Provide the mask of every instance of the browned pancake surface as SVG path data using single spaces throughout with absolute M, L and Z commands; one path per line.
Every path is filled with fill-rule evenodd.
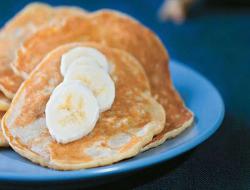
M 1 126 L 1 122 L 0 124 L 0 147 L 5 147 L 9 146 L 8 142 L 5 138 L 3 134 L 2 127 Z M 0 121 L 1 121 L 5 113 L 6 112 L 0 111 Z
M 93 41 L 113 47 L 125 50 L 135 56 L 141 63 L 145 70 L 150 82 L 152 92 L 156 99 L 164 106 L 166 113 L 166 124 L 164 129 L 161 134 L 157 135 L 153 140 L 151 147 L 160 144 L 166 139 L 179 133 L 191 124 L 193 119 L 193 115 L 185 106 L 182 100 L 173 87 L 170 76 L 168 65 L 169 60 L 165 49 L 157 37 L 149 30 L 137 22 L 126 16 L 112 11 L 99 11 L 88 15 L 80 17 L 69 18 L 62 27 L 50 27 L 38 32 L 28 39 L 25 42 L 22 49 L 18 53 L 18 57 L 16 65 L 18 69 L 27 74 L 31 71 L 48 52 L 58 46 L 69 42 L 86 41 Z
M 79 44 L 70 44 L 59 48 L 50 53 L 31 74 L 18 91 L 10 107 L 3 120 L 4 130 L 10 144 L 17 152 L 37 163 L 50 167 L 58 169 L 75 169 L 93 167 L 109 164 L 135 155 L 140 152 L 144 145 L 152 140 L 153 136 L 158 133 L 163 129 L 165 121 L 165 114 L 164 110 L 150 95 L 150 89 L 148 80 L 141 66 L 135 58 L 123 51 L 113 49 L 98 45 L 88 44 L 88 46 L 96 48 L 106 55 L 111 65 L 111 76 L 115 82 L 116 90 L 116 94 L 114 103 L 111 109 L 102 113 L 94 129 L 89 135 L 71 143 L 64 145 L 56 143 L 49 134 L 46 126 L 44 112 L 46 104 L 54 88 L 62 81 L 62 77 L 60 73 L 60 62 L 62 54 L 75 47 L 79 47 Z
M 17 49 L 18 49 L 23 41 L 24 40 L 38 29 L 46 25 L 52 25 L 59 24 L 63 21 L 65 17 L 72 15 L 82 15 L 85 13 L 80 9 L 68 7 L 61 7 L 54 9 L 48 5 L 40 3 L 33 3 L 28 5 L 4 26 L 0 33 L 0 89 L 8 98 L 12 98 L 24 79 L 18 75 L 22 75 L 15 67 L 13 61 L 15 58 Z

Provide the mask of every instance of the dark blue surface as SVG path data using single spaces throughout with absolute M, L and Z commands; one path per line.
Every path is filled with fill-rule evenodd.
M 125 188 L 148 189 L 246 189 L 250 189 L 250 124 L 249 120 L 250 112 L 250 87 L 249 83 L 250 71 L 250 9 L 239 10 L 235 9 L 209 9 L 203 8 L 198 14 L 194 13 L 183 25 L 175 25 L 171 23 L 161 23 L 157 20 L 156 11 L 161 1 L 159 0 L 141 0 L 127 1 L 95 0 L 87 1 L 74 0 L 70 1 L 49 1 L 55 5 L 68 4 L 79 5 L 87 9 L 92 10 L 105 7 L 118 9 L 128 13 L 135 17 L 152 29 L 159 35 L 167 47 L 172 58 L 177 59 L 183 62 L 199 71 L 215 84 L 221 93 L 226 105 L 226 116 L 223 124 L 219 131 L 210 139 L 194 150 L 181 157 L 144 171 L 127 178 L 105 186 L 107 188 L 116 187 L 121 189 Z M 0 16 L 2 24 L 29 1 L 15 1 L 11 0 L 0 3 Z

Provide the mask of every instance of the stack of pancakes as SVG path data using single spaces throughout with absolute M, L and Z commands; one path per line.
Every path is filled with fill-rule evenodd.
M 0 131 L 0 145 L 5 146 L 9 145 L 18 153 L 34 162 L 54 169 L 67 170 L 95 167 L 110 164 L 134 156 L 143 151 L 161 144 L 169 138 L 174 137 L 190 126 L 193 120 L 193 115 L 185 106 L 172 84 L 168 67 L 169 58 L 163 45 L 154 33 L 130 17 L 119 12 L 108 10 L 102 10 L 90 13 L 75 7 L 51 7 L 45 4 L 34 3 L 27 6 L 5 25 L 0 32 L 0 107 L 2 119 L 2 131 Z M 47 129 L 45 119 L 45 109 L 47 101 L 54 89 L 63 79 L 60 73 L 61 56 L 68 51 L 79 46 L 96 48 L 106 56 L 112 68 L 111 76 L 115 83 L 116 89 L 116 97 L 113 105 L 110 110 L 102 113 L 93 131 L 88 135 L 76 141 L 66 144 L 61 144 L 54 141 Z

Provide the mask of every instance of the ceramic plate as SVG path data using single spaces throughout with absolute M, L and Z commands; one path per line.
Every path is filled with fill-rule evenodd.
M 195 124 L 177 137 L 166 142 L 160 146 L 140 154 L 133 158 L 108 166 L 90 169 L 75 171 L 57 171 L 36 165 L 20 156 L 10 149 L 0 149 L 0 181 L 42 182 L 80 180 L 86 181 L 92 179 L 105 177 L 112 175 L 122 174 L 143 168 L 164 161 L 168 160 L 181 154 L 193 148 L 203 142 L 217 130 L 221 123 L 224 115 L 224 105 L 221 96 L 212 84 L 201 75 L 195 71 L 173 60 L 170 64 L 171 74 L 176 88 L 180 93 L 187 105 L 195 114 Z

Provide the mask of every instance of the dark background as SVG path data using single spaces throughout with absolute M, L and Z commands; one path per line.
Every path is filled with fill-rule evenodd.
M 157 11 L 162 2 L 161 0 L 133 0 L 129 1 L 101 0 L 73 0 L 69 1 L 63 0 L 57 0 L 53 1 L 45 1 L 53 5 L 75 5 L 80 6 L 88 10 L 94 10 L 102 8 L 110 8 L 120 10 L 133 16 L 157 33 L 163 41 L 167 48 L 172 59 L 176 59 L 197 70 L 209 79 L 217 88 L 220 92 L 224 100 L 226 108 L 226 113 L 224 121 L 220 129 L 208 140 L 191 151 L 170 161 L 137 172 L 124 177 L 111 183 L 98 187 L 98 189 L 191 189 L 250 189 L 250 85 L 250 1 L 240 0 L 207 1 L 205 0 L 199 1 L 190 9 L 187 20 L 182 25 L 176 25 L 170 22 L 163 23 L 158 20 L 157 15 Z M 0 1 L 0 25 L 2 25 L 30 1 L 17 1 L 9 0 L 7 1 Z

